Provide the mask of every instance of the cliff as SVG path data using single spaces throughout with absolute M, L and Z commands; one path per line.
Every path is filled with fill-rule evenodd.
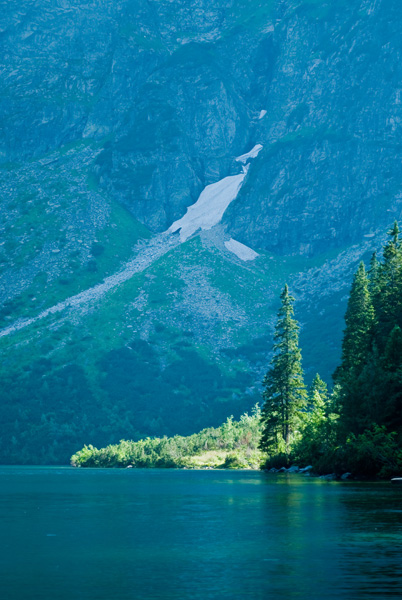
M 0 277 L 3 420 L 0 443 L 3 460 L 57 462 L 85 442 L 104 444 L 130 435 L 187 433 L 248 409 L 259 396 L 258 383 L 267 367 L 278 292 L 287 280 L 296 298 L 307 372 L 318 370 L 328 379 L 338 360 L 340 332 L 350 277 L 358 261 L 381 244 L 383 231 L 401 213 L 400 171 L 401 95 L 401 11 L 397 0 L 364 0 L 329 2 L 321 0 L 211 1 L 133 0 L 80 2 L 72 0 L 9 1 L 0 15 L 1 64 L 0 97 L 1 224 Z

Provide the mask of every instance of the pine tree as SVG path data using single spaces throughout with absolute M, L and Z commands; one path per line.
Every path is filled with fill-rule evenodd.
M 384 373 L 386 377 L 386 381 L 383 387 L 382 419 L 379 423 L 384 423 L 390 431 L 402 431 L 402 332 L 399 326 L 395 325 L 388 338 L 385 350 L 383 361 Z
M 362 429 L 362 418 L 364 400 L 361 393 L 361 384 L 359 380 L 359 376 L 364 368 L 372 349 L 374 318 L 374 311 L 368 287 L 369 283 L 363 263 L 360 263 L 352 284 L 351 291 L 345 316 L 346 327 L 344 333 L 342 348 L 342 361 L 334 375 L 334 382 L 340 385 L 338 400 L 340 401 L 341 421 L 346 432 L 360 433 Z
M 374 311 L 368 286 L 368 280 L 363 262 L 361 262 L 353 281 L 345 317 L 346 326 L 342 346 L 342 360 L 340 368 L 336 371 L 335 378 L 336 382 L 343 378 L 349 374 L 356 376 L 361 369 L 371 348 L 373 331 L 372 330 L 374 322 Z
M 335 431 L 334 424 L 336 417 L 332 410 L 332 403 L 328 395 L 328 391 L 327 386 L 317 373 L 309 390 L 308 399 L 308 410 L 303 415 L 303 420 L 302 437 L 296 444 L 294 449 L 297 459 L 303 464 L 310 464 L 317 461 L 328 452 L 333 444 Z
M 384 365 L 385 369 L 391 372 L 395 372 L 402 367 L 402 333 L 401 328 L 397 325 L 395 325 L 389 336 L 385 350 L 384 359 Z
M 361 433 L 366 429 L 372 427 L 374 423 L 379 425 L 383 425 L 387 419 L 385 414 L 384 405 L 389 378 L 384 370 L 382 357 L 380 356 L 376 342 L 374 341 L 370 353 L 368 354 L 366 362 L 359 375 L 353 384 L 350 383 L 345 389 L 349 389 L 349 402 L 348 409 L 343 412 L 349 417 L 346 424 L 353 433 Z
M 368 287 L 373 304 L 375 303 L 375 299 L 377 298 L 381 291 L 381 266 L 378 260 L 376 251 L 374 252 L 371 258 L 370 263 L 370 267 L 368 273 Z
M 324 408 L 326 404 L 328 397 L 328 389 L 326 384 L 317 373 L 315 376 L 313 381 L 309 390 L 308 399 L 308 409 L 312 412 L 316 409 L 320 410 Z
M 278 319 L 275 331 L 274 355 L 271 362 L 271 366 L 266 375 L 263 382 L 264 389 L 263 396 L 265 402 L 262 411 L 262 417 L 263 430 L 260 447 L 271 455 L 283 451 L 289 454 L 292 438 L 301 426 L 301 413 L 306 409 L 306 394 L 301 363 L 301 353 L 298 342 L 299 325 L 294 318 L 293 302 L 294 298 L 290 295 L 286 284 L 284 289 L 280 296 L 282 305 L 278 312 Z
M 383 250 L 383 260 L 379 270 L 379 284 L 380 288 L 375 300 L 375 307 L 377 320 L 376 331 L 376 339 L 380 352 L 383 353 L 390 334 L 396 323 L 402 326 L 402 249 L 399 237 L 399 226 L 395 220 L 393 227 L 387 232 L 390 237 Z
M 308 399 L 308 411 L 305 417 L 305 425 L 303 431 L 303 438 L 310 441 L 310 446 L 315 441 L 320 446 L 326 436 L 326 424 L 328 423 L 329 415 L 328 388 L 325 383 L 317 373 L 309 390 Z

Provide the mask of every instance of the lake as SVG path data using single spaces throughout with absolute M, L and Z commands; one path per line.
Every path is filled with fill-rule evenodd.
M 0 596 L 6 600 L 46 600 L 251 599 L 255 600 L 344 598 L 348 600 L 398 598 L 402 596 L 402 489 L 385 482 L 372 483 L 330 482 L 294 475 L 278 476 L 245 471 L 127 470 L 11 467 L 0 467 Z

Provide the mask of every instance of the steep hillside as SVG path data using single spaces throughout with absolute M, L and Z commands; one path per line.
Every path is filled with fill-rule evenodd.
M 11 0 L 1 13 L 0 140 L 0 312 L 1 382 L 0 460 L 19 462 L 60 462 L 85 443 L 103 444 L 146 434 L 187 434 L 248 410 L 259 396 L 259 383 L 268 363 L 278 291 L 287 280 L 296 298 L 308 377 L 317 369 L 328 381 L 338 359 L 342 317 L 350 276 L 359 260 L 381 244 L 383 231 L 402 211 L 401 181 L 400 10 L 397 0 L 366 0 L 327 2 L 323 0 L 209 1 L 155 0 L 77 1 Z

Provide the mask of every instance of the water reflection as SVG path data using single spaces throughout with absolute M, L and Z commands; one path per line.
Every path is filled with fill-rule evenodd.
M 2 543 L 0 558 L 0 575 L 6 600 L 40 599 L 44 600 L 209 599 L 311 599 L 336 598 L 359 599 L 400 597 L 402 553 L 402 491 L 385 484 L 328 483 L 296 476 L 276 477 L 254 472 L 121 471 L 2 468 L 0 472 L 0 532 Z

